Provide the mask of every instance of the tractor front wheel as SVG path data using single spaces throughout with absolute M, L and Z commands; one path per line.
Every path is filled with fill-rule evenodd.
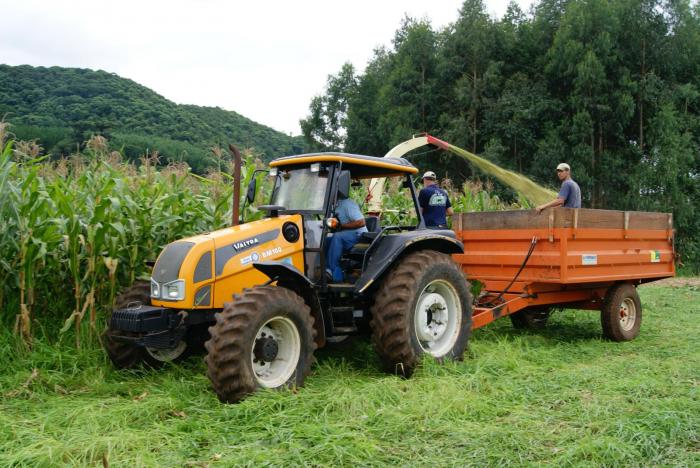
M 209 330 L 211 338 L 205 344 L 208 354 L 205 360 L 208 368 L 207 374 L 220 401 L 227 403 L 238 402 L 259 388 L 274 388 L 301 387 L 310 370 L 315 348 L 315 331 L 310 309 L 301 297 L 286 288 L 271 286 L 261 286 L 245 290 L 242 294 L 234 296 L 234 301 L 225 304 L 222 312 L 215 314 L 216 322 Z
M 407 255 L 390 271 L 377 292 L 372 310 L 372 340 L 386 371 L 407 377 L 411 375 L 423 354 L 430 355 L 438 361 L 461 359 L 466 348 L 471 331 L 471 297 L 468 284 L 459 268 L 448 255 L 433 251 L 419 251 Z
M 162 349 L 148 348 L 126 341 L 118 340 L 116 336 L 138 337 L 136 333 L 113 329 L 110 324 L 111 316 L 107 319 L 108 327 L 103 336 L 103 344 L 108 355 L 114 366 L 120 369 L 134 368 L 143 365 L 153 368 L 158 368 L 167 362 L 180 361 L 191 354 L 192 348 L 184 338 L 174 347 L 170 349 Z M 145 305 L 150 305 L 150 286 L 148 282 L 138 281 L 117 297 L 114 306 L 114 310 Z
M 625 283 L 614 286 L 608 290 L 601 312 L 601 323 L 604 335 L 611 340 L 616 341 L 629 341 L 637 337 L 640 331 L 642 316 L 642 308 L 640 299 L 636 289 L 632 284 Z

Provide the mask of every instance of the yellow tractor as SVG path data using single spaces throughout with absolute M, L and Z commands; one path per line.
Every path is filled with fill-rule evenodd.
M 257 207 L 266 213 L 266 218 L 173 242 L 165 247 L 154 265 L 150 283 L 137 283 L 118 297 L 104 339 L 107 352 L 114 365 L 122 369 L 144 364 L 154 366 L 183 358 L 205 343 L 208 375 L 221 402 L 236 402 L 259 388 L 279 388 L 302 385 L 312 363 L 314 350 L 349 335 L 369 334 L 386 370 L 409 377 L 424 353 L 438 360 L 462 358 L 471 330 L 471 300 L 467 281 L 449 254 L 464 252 L 453 231 L 425 228 L 411 175 L 418 170 L 403 158 L 382 158 L 341 153 L 318 153 L 279 158 L 269 164 L 273 188 L 269 204 Z M 350 196 L 351 186 L 363 179 L 400 178 L 402 190 L 412 202 L 411 223 L 395 224 L 373 215 L 364 218 L 368 232 L 362 234 L 358 243 L 341 258 L 346 282 L 333 284 L 326 274 L 326 246 L 334 232 L 337 201 Z M 256 197 L 255 177 L 246 196 L 249 203 Z

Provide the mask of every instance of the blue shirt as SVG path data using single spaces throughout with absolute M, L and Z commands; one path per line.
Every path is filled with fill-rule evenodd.
M 341 225 L 364 219 L 364 217 L 358 205 L 354 200 L 349 198 L 345 199 L 338 199 L 335 214 Z M 345 229 L 348 231 L 354 231 L 358 233 L 367 232 L 366 226 L 354 229 Z
M 581 208 L 581 193 L 579 185 L 572 179 L 566 179 L 562 184 L 558 197 L 564 199 L 563 207 L 570 208 Z
M 426 226 L 447 226 L 446 213 L 446 209 L 452 207 L 447 192 L 436 185 L 432 185 L 422 189 L 419 194 L 419 204 L 422 209 L 423 216 Z

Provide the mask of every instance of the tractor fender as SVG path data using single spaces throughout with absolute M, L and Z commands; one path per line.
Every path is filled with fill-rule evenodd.
M 362 274 L 356 283 L 355 293 L 364 293 L 372 287 L 377 285 L 382 276 L 394 265 L 399 258 L 409 253 L 421 250 L 431 250 L 449 254 L 456 254 L 465 252 L 463 245 L 456 237 L 454 231 L 448 230 L 419 229 L 419 230 L 402 232 L 397 234 L 387 235 L 379 240 L 379 245 L 374 246 Z
M 252 263 L 255 268 L 270 278 L 271 282 L 276 282 L 278 287 L 283 287 L 292 291 L 302 297 L 311 310 L 316 330 L 316 343 L 319 348 L 325 345 L 326 341 L 325 335 L 325 326 L 323 313 L 318 296 L 312 282 L 298 269 L 289 263 L 278 261 Z

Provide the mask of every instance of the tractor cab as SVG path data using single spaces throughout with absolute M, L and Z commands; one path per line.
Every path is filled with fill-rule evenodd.
M 405 231 L 413 231 L 424 227 L 417 199 L 416 191 L 411 175 L 417 173 L 417 168 L 403 158 L 386 158 L 340 153 L 318 153 L 278 158 L 271 162 L 269 175 L 272 180 L 272 192 L 269 205 L 262 205 L 257 208 L 266 212 L 268 217 L 293 214 L 302 214 L 304 235 L 304 273 L 314 284 L 325 284 L 328 280 L 323 273 L 326 268 L 325 247 L 338 230 L 332 225 L 338 203 L 341 198 L 352 198 L 364 213 L 367 232 L 362 233 L 357 244 L 343 256 L 342 265 L 347 278 L 356 280 L 361 274 L 371 248 L 379 238 Z M 377 211 L 368 211 L 368 203 L 371 198 L 372 182 L 380 178 L 390 178 L 396 181 L 400 208 Z
M 470 329 L 471 303 L 467 282 L 449 255 L 463 252 L 463 247 L 453 231 L 425 229 L 411 175 L 418 170 L 404 158 L 381 158 L 340 153 L 321 153 L 277 158 L 269 166 L 270 203 L 257 207 L 267 215 L 260 219 L 173 241 L 165 247 L 156 261 L 149 282 L 138 281 L 116 298 L 103 343 L 114 365 L 123 369 L 143 364 L 154 366 L 182 359 L 206 346 L 208 375 L 220 401 L 236 402 L 257 389 L 301 386 L 313 360 L 313 350 L 352 335 L 370 334 L 387 370 L 409 376 L 424 353 L 440 360 L 463 355 Z M 339 199 L 353 198 L 364 216 L 366 229 L 354 245 L 340 257 L 333 251 L 344 281 L 331 283 L 326 274 L 328 244 L 339 232 L 337 223 Z M 391 195 L 392 209 L 382 207 L 370 196 L 386 177 L 395 182 Z M 257 177 L 253 177 L 246 196 L 248 204 L 255 199 Z

